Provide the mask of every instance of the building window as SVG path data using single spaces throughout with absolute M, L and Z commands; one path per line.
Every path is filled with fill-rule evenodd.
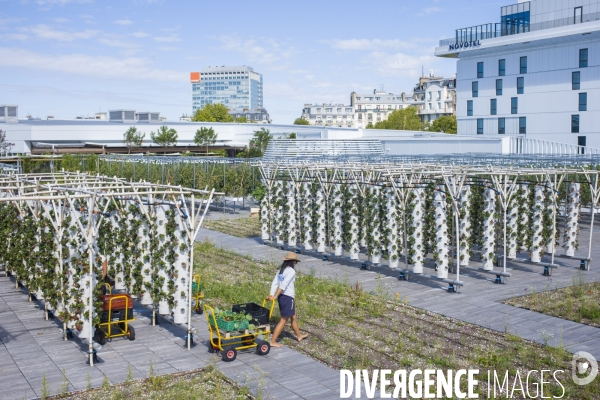
M 585 147 L 586 145 L 586 136 L 578 136 L 578 146 Z M 584 148 L 580 148 L 579 150 L 578 148 L 578 154 L 585 154 L 585 150 Z
M 472 81 L 472 97 L 478 97 L 478 81 L 474 81 L 473 83 Z
M 520 73 L 523 74 L 527 73 L 527 58 L 525 55 L 524 57 L 520 57 Z
M 361 100 L 361 97 L 356 97 L 356 100 Z
M 579 66 L 580 68 L 584 68 L 588 66 L 588 49 L 586 48 L 584 49 L 580 49 L 579 52 Z
M 582 22 L 582 7 L 575 7 L 574 10 L 574 24 L 577 24 Z
M 513 97 L 512 99 L 511 97 L 511 114 L 518 114 L 518 99 L 517 97 Z
M 502 95 L 503 83 L 502 79 L 497 79 L 496 82 L 496 94 L 497 96 L 501 96 Z
M 477 134 L 483 134 L 483 119 L 479 118 L 478 120 L 477 118 Z
M 579 133 L 579 119 L 580 121 L 579 115 L 572 115 L 571 118 L 571 133 Z
M 467 101 L 467 116 L 473 116 L 473 102 L 474 101 L 471 100 Z
M 524 92 L 524 77 L 518 77 L 517 80 L 517 94 L 523 94 Z
M 477 65 L 477 78 L 483 78 L 484 72 L 484 63 L 482 62 L 478 62 Z
M 498 70 L 499 68 L 498 75 L 501 76 L 505 76 L 505 59 L 500 59 L 499 61 Z
M 579 111 L 587 111 L 587 93 L 579 93 Z
M 579 90 L 580 88 L 580 71 L 576 71 L 572 73 L 572 90 Z
M 519 134 L 526 134 L 526 117 L 519 117 Z
M 497 115 L 497 99 L 491 99 L 490 102 L 490 114 L 493 115 Z
M 498 118 L 498 134 L 505 134 L 505 118 Z

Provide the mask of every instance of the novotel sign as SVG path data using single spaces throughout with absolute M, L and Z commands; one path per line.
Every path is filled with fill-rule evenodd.
M 449 46 L 449 50 L 453 50 L 466 49 L 470 47 L 476 47 L 481 45 L 480 40 L 475 40 L 473 41 L 468 41 L 460 43 L 454 44 L 450 44 Z

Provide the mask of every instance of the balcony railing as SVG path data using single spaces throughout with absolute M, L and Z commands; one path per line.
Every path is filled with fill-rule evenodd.
M 498 23 L 487 24 L 469 28 L 463 28 L 456 31 L 457 33 L 455 38 L 440 40 L 439 45 L 441 47 L 459 44 L 460 43 L 469 42 L 524 33 L 543 30 L 584 23 L 600 20 L 600 12 L 596 12 L 574 17 L 574 16 L 542 22 L 531 24 L 503 26 Z

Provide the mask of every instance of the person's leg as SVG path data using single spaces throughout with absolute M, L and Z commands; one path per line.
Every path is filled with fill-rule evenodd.
M 281 317 L 280 321 L 279 321 L 274 330 L 271 339 L 270 345 L 273 347 L 282 347 L 282 345 L 276 341 L 283 329 L 289 318 L 290 317 Z
M 307 334 L 301 334 L 299 328 L 296 315 L 293 315 L 291 318 L 291 325 L 297 337 L 297 339 L 299 342 L 306 338 L 309 335 Z

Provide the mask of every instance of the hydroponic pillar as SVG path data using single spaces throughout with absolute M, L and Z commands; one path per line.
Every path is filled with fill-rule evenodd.
M 532 243 L 530 256 L 532 262 L 541 262 L 541 252 L 543 248 L 543 239 L 542 235 L 543 225 L 543 216 L 545 195 L 543 186 L 536 184 L 534 191 L 534 200 L 532 226 L 533 230 L 531 243 Z
M 371 186 L 369 189 L 370 197 L 369 195 L 370 211 L 370 244 L 371 262 L 376 265 L 380 264 L 382 244 L 382 237 L 380 229 L 380 201 L 381 191 L 378 186 Z
M 517 252 L 517 243 L 519 212 L 519 199 L 517 195 L 513 195 L 508 205 L 507 215 L 508 219 L 507 224 L 507 258 L 512 259 L 516 258 Z
M 260 217 L 261 225 L 261 234 L 262 240 L 270 240 L 270 231 L 271 233 L 270 227 L 272 222 L 271 219 L 270 207 L 272 195 L 271 194 L 271 188 L 267 188 L 267 193 L 263 197 L 261 201 Z
M 303 212 L 303 220 L 302 218 L 304 229 L 303 228 L 304 239 L 304 248 L 307 250 L 313 250 L 312 242 L 313 238 L 312 219 L 312 212 L 313 202 L 311 190 L 311 184 L 308 182 L 304 182 L 302 186 L 303 192 L 303 202 L 302 206 Z
M 468 266 L 470 258 L 470 240 L 471 234 L 470 209 L 471 190 L 469 186 L 463 186 L 460 193 L 459 205 L 460 215 L 459 226 L 460 248 L 460 266 Z
M 166 238 L 167 232 L 166 227 L 167 223 L 166 210 L 167 205 L 156 205 L 154 208 L 154 213 L 156 228 L 155 234 L 157 235 L 158 245 L 161 249 L 156 249 L 156 253 L 152 256 L 156 258 L 152 262 L 158 270 L 158 276 L 163 279 L 163 282 L 161 290 L 161 299 L 158 303 L 158 314 L 165 315 L 170 313 L 169 301 L 167 299 L 169 295 L 169 285 L 170 277 L 166 269 L 167 264 L 163 253 L 167 251 L 162 251 L 162 247 L 174 245 Z M 153 317 L 153 323 L 155 320 L 154 315 Z
M 423 273 L 424 254 L 423 253 L 423 215 L 425 198 L 425 194 L 423 188 L 417 188 L 413 190 L 414 196 L 412 200 L 412 207 L 413 207 L 411 215 L 412 223 L 412 230 L 411 235 L 412 249 L 410 247 L 408 251 L 412 250 L 413 273 Z
M 577 237 L 579 228 L 578 225 L 580 201 L 580 183 L 571 183 L 569 188 L 566 215 L 566 226 L 564 236 L 565 255 L 568 256 L 573 257 L 578 244 Z
M 493 264 L 495 256 L 496 218 L 495 219 L 496 205 L 496 192 L 490 188 L 486 188 L 484 191 L 484 209 L 483 213 L 484 219 L 482 257 L 484 270 L 493 270 Z
M 174 300 L 173 315 L 173 321 L 177 324 L 182 324 L 187 322 L 188 306 L 188 301 L 187 296 L 189 283 L 188 277 L 190 261 L 189 256 L 190 252 L 187 246 L 187 234 L 183 224 L 187 223 L 183 219 L 179 208 L 175 208 L 175 215 L 176 224 L 175 237 L 176 239 L 173 244 L 176 248 L 175 275 L 175 291 L 173 296 Z M 193 278 L 190 273 L 189 278 Z
M 358 191 L 357 185 L 351 185 L 349 189 L 350 191 L 350 226 L 351 231 L 350 234 L 350 241 L 349 245 L 350 249 L 350 258 L 353 260 L 358 260 L 360 251 L 359 238 L 359 221 L 357 201 L 360 199 L 357 195 Z
M 434 258 L 436 265 L 436 274 L 438 278 L 448 278 L 448 232 L 446 206 L 446 194 L 441 191 L 445 188 L 440 185 L 434 193 L 434 199 L 435 225 L 436 229 Z
M 530 191 L 529 184 L 523 183 L 521 187 L 519 198 L 520 228 L 518 233 L 519 237 L 518 238 L 521 242 L 520 250 L 525 251 L 529 251 L 527 244 L 529 237 L 529 203 Z
M 317 222 L 317 249 L 319 253 L 325 253 L 326 235 L 326 206 L 323 192 L 321 188 L 318 188 L 316 195 L 316 200 L 315 205 L 317 208 L 318 217 Z
M 333 237 L 334 253 L 337 256 L 343 256 L 342 220 L 343 214 L 342 206 L 343 198 L 341 190 L 341 185 L 335 184 L 333 187 L 333 225 L 334 233 Z
M 288 245 L 294 248 L 297 244 L 297 235 L 296 200 L 295 187 L 294 182 L 288 180 L 287 185 L 287 226 L 288 224 L 287 233 Z
M 392 270 L 398 268 L 399 264 L 399 240 L 400 242 L 398 231 L 398 206 L 395 192 L 391 187 L 385 190 L 386 200 L 386 210 L 388 251 L 389 259 L 389 266 Z
M 276 240 L 277 245 L 284 245 L 284 203 L 283 184 L 280 180 L 276 180 L 274 185 L 275 191 L 274 195 L 275 219 L 274 227 Z

